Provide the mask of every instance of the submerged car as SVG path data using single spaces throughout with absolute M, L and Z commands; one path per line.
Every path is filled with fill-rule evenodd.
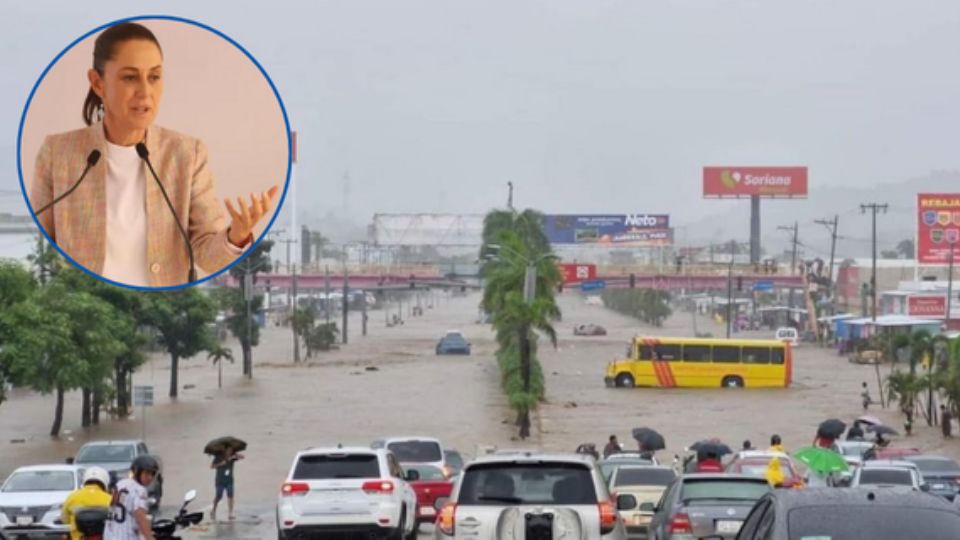
M 576 336 L 603 336 L 607 335 L 607 330 L 602 326 L 594 324 L 582 324 L 574 326 L 573 333 Z
M 440 340 L 436 347 L 436 355 L 450 355 L 454 354 L 471 355 L 471 344 L 460 331 L 448 331 Z

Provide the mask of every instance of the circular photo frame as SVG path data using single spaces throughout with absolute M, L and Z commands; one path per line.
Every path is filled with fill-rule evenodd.
M 214 279 L 247 256 L 267 234 L 285 200 L 291 176 L 293 144 L 287 113 L 276 86 L 259 62 L 235 40 L 208 25 L 181 17 L 152 15 L 119 19 L 93 29 L 73 41 L 48 64 L 31 90 L 23 110 L 17 138 L 17 162 L 20 185 L 31 215 L 46 238 L 66 260 L 86 273 L 112 284 L 138 290 L 175 290 Z

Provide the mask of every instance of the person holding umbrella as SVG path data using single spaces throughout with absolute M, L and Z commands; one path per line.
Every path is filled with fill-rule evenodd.
M 215 496 L 210 514 L 212 521 L 216 522 L 216 512 L 219 503 L 226 494 L 228 501 L 228 519 L 232 521 L 236 518 L 234 513 L 235 503 L 234 463 L 245 458 L 240 452 L 246 449 L 246 442 L 232 437 L 223 437 L 212 441 L 205 448 L 205 453 L 215 456 L 210 468 L 215 469 Z

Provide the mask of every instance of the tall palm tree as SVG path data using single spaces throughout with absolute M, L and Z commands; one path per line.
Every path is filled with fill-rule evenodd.
M 218 388 L 222 388 L 222 381 L 223 361 L 225 360 L 234 363 L 234 357 L 231 349 L 227 348 L 222 345 L 217 345 L 208 353 L 208 359 L 212 361 L 213 364 L 218 366 Z
M 517 424 L 520 428 L 520 438 L 527 438 L 530 434 L 530 411 L 543 396 L 532 393 L 531 381 L 534 359 L 534 345 L 537 330 L 546 335 L 556 347 L 556 333 L 551 323 L 560 317 L 560 311 L 555 302 L 554 293 L 561 277 L 542 227 L 542 217 L 538 212 L 526 210 L 520 213 L 499 211 L 490 212 L 485 220 L 484 247 L 480 253 L 486 259 L 482 270 L 485 284 L 482 303 L 485 310 L 491 313 L 501 356 L 518 355 L 521 385 L 518 393 L 510 394 L 511 404 L 518 412 Z M 537 272 L 531 301 L 524 298 L 524 289 L 529 265 Z

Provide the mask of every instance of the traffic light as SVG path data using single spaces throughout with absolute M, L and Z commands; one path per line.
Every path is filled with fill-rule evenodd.
M 634 287 L 635 289 L 636 282 L 636 278 L 635 274 L 631 273 L 629 276 L 629 288 L 633 289 Z

